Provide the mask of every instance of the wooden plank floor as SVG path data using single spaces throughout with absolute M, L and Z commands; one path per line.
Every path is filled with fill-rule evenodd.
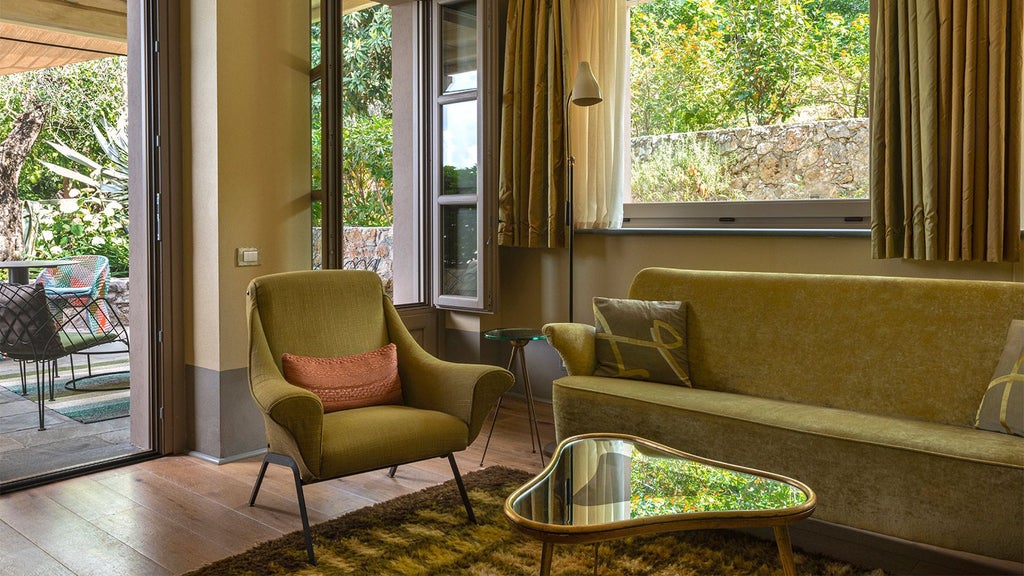
M 244 551 L 255 544 L 301 528 L 290 471 L 282 466 L 269 467 L 256 507 L 246 506 L 260 463 L 260 457 L 219 466 L 190 456 L 171 456 L 0 496 L 0 576 L 99 575 L 163 575 L 180 574 L 221 558 Z M 436 459 L 400 467 L 394 480 L 379 471 L 308 486 L 304 489 L 311 524 L 452 479 L 447 459 Z M 505 400 L 486 457 L 485 466 L 502 465 L 537 473 L 542 468 L 539 455 L 531 451 L 525 402 L 511 398 Z M 463 474 L 479 469 L 489 419 L 476 443 L 455 457 Z M 545 444 L 554 439 L 550 404 L 538 404 L 540 432 Z
M 28 490 L 0 496 L 0 574 L 5 576 L 102 575 L 177 575 L 220 558 L 243 551 L 256 544 L 300 528 L 290 471 L 280 466 L 270 466 L 256 507 L 250 509 L 246 503 L 261 460 L 257 458 L 219 466 L 188 456 L 172 456 Z M 855 531 L 811 520 L 793 527 L 794 547 L 821 551 L 847 561 L 883 568 L 891 574 L 1022 574 L 1022 565 L 968 557 Z M 316 523 L 365 506 L 446 481 L 452 477 L 446 460 L 438 459 L 401 467 L 397 476 L 389 480 L 382 471 L 307 486 L 305 492 L 311 522 Z M 525 402 L 506 398 L 484 465 L 503 465 L 533 472 L 541 470 L 539 455 L 531 452 Z M 487 428 L 471 447 L 456 457 L 462 473 L 478 470 Z M 545 444 L 554 440 L 551 405 L 538 404 L 541 435 Z

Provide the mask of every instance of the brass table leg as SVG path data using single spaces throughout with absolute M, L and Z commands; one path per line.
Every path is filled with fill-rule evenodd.
M 551 567 L 553 552 L 553 544 L 548 542 L 543 542 L 540 571 L 540 576 L 549 576 L 551 571 Z
M 788 526 L 784 525 L 774 527 L 774 531 L 777 545 L 784 573 L 787 576 L 796 576 L 795 563 Z

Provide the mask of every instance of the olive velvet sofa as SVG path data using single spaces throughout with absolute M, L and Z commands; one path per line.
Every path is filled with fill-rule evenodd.
M 818 495 L 817 519 L 909 540 L 1016 562 L 1024 561 L 1024 437 L 973 428 L 976 412 L 1002 352 L 1011 320 L 1024 318 L 1024 283 L 684 270 L 651 268 L 640 271 L 631 284 L 629 299 L 685 301 L 690 387 L 595 376 L 594 327 L 581 324 L 547 324 L 543 331 L 564 360 L 569 375 L 554 381 L 552 395 L 557 439 L 583 433 L 612 432 L 637 435 L 700 456 L 787 475 L 808 484 Z

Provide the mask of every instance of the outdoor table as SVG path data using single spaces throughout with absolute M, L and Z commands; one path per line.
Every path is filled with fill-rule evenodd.
M 9 272 L 9 281 L 13 284 L 29 284 L 29 268 L 45 268 L 59 266 L 65 266 L 74 265 L 74 260 L 64 260 L 22 260 L 0 261 L 0 268 L 6 268 Z

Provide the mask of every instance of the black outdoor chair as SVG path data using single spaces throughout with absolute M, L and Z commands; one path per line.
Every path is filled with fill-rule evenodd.
M 45 430 L 44 397 L 48 384 L 50 400 L 54 399 L 54 364 L 56 360 L 101 344 L 118 341 L 128 344 L 128 334 L 116 310 L 106 299 L 89 297 L 84 302 L 82 296 L 73 296 L 76 302 L 70 302 L 62 295 L 47 294 L 42 284 L 25 285 L 2 283 L 0 287 L 0 353 L 15 360 L 34 363 L 39 417 L 39 430 Z M 27 374 L 22 369 L 22 395 L 27 393 Z

